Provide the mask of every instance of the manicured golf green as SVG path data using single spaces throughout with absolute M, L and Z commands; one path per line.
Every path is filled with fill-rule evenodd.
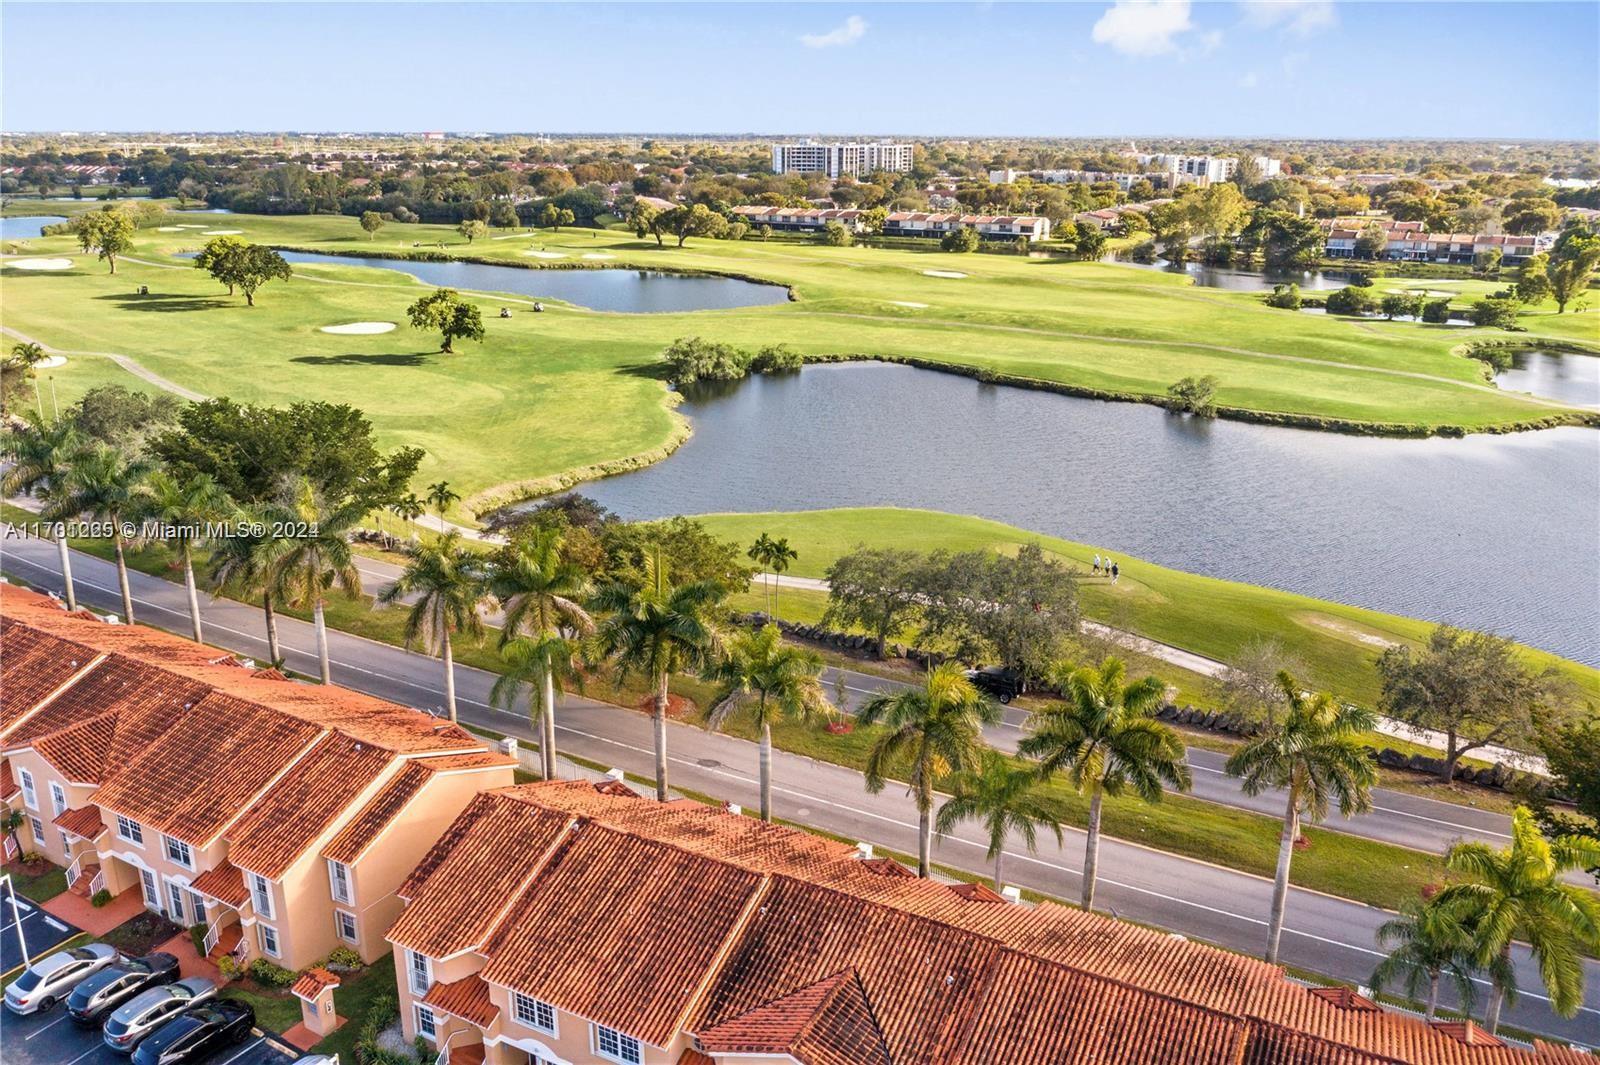
M 1177 277 L 1113 265 L 992 255 L 693 239 L 683 250 L 616 231 L 497 232 L 470 245 L 449 227 L 390 224 L 369 240 L 354 218 L 185 215 L 168 220 L 194 229 L 143 230 L 114 277 L 65 236 L 24 241 L 28 257 L 73 257 L 71 271 L 3 269 L 6 326 L 61 349 L 129 355 L 152 374 L 193 391 L 271 403 L 320 398 L 356 403 L 368 412 L 386 443 L 425 447 L 424 477 L 447 477 L 474 504 L 543 486 L 562 473 L 658 457 L 684 432 L 654 362 L 668 341 L 690 333 L 751 347 L 781 341 L 813 356 L 892 355 L 1107 393 L 1156 397 L 1186 374 L 1215 374 L 1222 404 L 1248 411 L 1369 424 L 1487 429 L 1580 415 L 1566 407 L 1489 388 L 1481 364 L 1452 353 L 1462 342 L 1487 331 L 1294 314 L 1264 307 L 1255 295 L 1196 288 Z M 482 296 L 489 340 L 443 356 L 435 339 L 405 326 L 405 308 L 424 288 L 401 273 L 355 267 L 297 266 L 294 280 L 264 286 L 253 309 L 172 255 L 201 246 L 207 227 L 242 231 L 245 239 L 318 251 L 403 255 L 417 242 L 445 242 L 447 251 L 522 266 L 555 263 L 683 269 L 737 274 L 791 285 L 796 302 L 744 309 L 645 315 L 603 314 L 548 301 L 544 315 L 494 316 L 507 298 Z M 63 401 L 106 377 L 104 362 L 81 356 L 53 373 Z M 392 333 L 361 335 L 324 334 L 323 325 L 374 321 L 401 323 Z M 1566 315 L 1560 329 L 1600 335 L 1600 317 Z M 565 259 L 533 259 L 520 253 L 540 248 Z M 927 269 L 964 273 L 962 278 L 929 277 Z
M 925 551 L 983 549 L 1010 552 L 1025 543 L 1038 542 L 1046 550 L 1078 566 L 1083 606 L 1086 617 L 1218 660 L 1228 661 L 1252 638 L 1273 637 L 1307 663 L 1307 683 L 1371 705 L 1379 692 L 1373 664 L 1388 643 L 1420 643 L 1432 627 L 1426 622 L 1281 591 L 1192 574 L 1117 555 L 1121 575 L 1116 584 L 1088 575 L 1097 547 L 1041 535 L 985 519 L 930 511 L 889 508 L 859 508 L 779 513 L 702 515 L 699 519 L 720 536 L 748 544 L 763 532 L 787 538 L 800 555 L 788 572 L 797 576 L 822 577 L 832 561 L 858 544 Z M 1600 702 L 1600 671 L 1530 647 L 1524 651 L 1531 663 L 1562 669 L 1592 702 Z M 815 602 L 797 603 L 807 593 L 779 592 L 800 611 L 815 610 Z

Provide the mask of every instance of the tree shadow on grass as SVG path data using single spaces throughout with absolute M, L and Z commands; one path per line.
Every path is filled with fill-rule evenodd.
M 424 365 L 435 352 L 423 352 L 419 353 L 380 353 L 376 354 L 354 353 L 347 353 L 336 355 L 305 355 L 292 358 L 291 362 L 313 365 L 361 365 L 416 366 Z
M 164 294 L 152 293 L 147 295 L 129 294 L 110 294 L 93 297 L 98 300 L 117 303 L 120 309 L 150 312 L 179 312 L 221 309 L 240 305 L 223 297 L 200 297 L 177 294 Z

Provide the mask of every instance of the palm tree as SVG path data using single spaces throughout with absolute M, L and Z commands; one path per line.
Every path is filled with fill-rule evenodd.
M 446 481 L 441 481 L 428 486 L 426 501 L 436 509 L 441 523 L 441 532 L 444 527 L 444 515 L 449 506 L 460 499 L 460 495 L 452 490 Z
M 539 736 L 542 778 L 549 781 L 557 777 L 554 741 L 554 692 L 566 692 L 566 681 L 582 682 L 580 642 L 557 634 L 542 638 L 516 636 L 502 640 L 498 651 L 504 664 L 490 691 L 490 705 L 514 712 L 519 693 L 525 688 L 528 693 L 530 716 Z
M 312 609 L 322 684 L 331 684 L 327 631 L 324 612 L 327 593 L 336 588 L 352 599 L 361 593 L 361 578 L 350 549 L 348 533 L 361 520 L 365 507 L 347 502 L 337 507 L 327 504 L 308 480 L 301 478 L 286 486 L 284 508 L 295 533 L 285 542 L 277 566 L 276 590 L 285 603 L 299 607 L 309 605 Z
M 45 350 L 42 345 L 36 342 L 18 342 L 12 346 L 9 359 L 14 365 L 30 370 L 47 357 Z
M 61 489 L 74 456 L 82 449 L 82 442 L 70 421 L 48 426 L 30 415 L 28 427 L 5 435 L 0 444 L 0 453 L 13 464 L 0 485 L 6 495 L 34 495 L 47 499 Z M 62 528 L 56 538 L 68 610 L 77 610 L 68 541 Z
M 978 766 L 984 746 L 982 728 L 1000 721 L 1000 707 L 976 690 L 956 663 L 946 663 L 927 672 L 922 686 L 875 694 L 858 710 L 857 718 L 863 725 L 883 725 L 886 730 L 868 754 L 865 782 L 870 793 L 881 791 L 892 768 L 902 764 L 908 765 L 907 779 L 920 816 L 918 874 L 924 878 L 930 874 L 934 787 L 938 780 L 954 772 Z
M 1574 835 L 1545 839 L 1526 807 L 1514 810 L 1511 846 L 1498 851 L 1481 842 L 1455 844 L 1447 856 L 1448 869 L 1469 879 L 1447 887 L 1436 896 L 1433 903 L 1448 910 L 1473 930 L 1475 962 L 1490 969 L 1491 986 L 1484 1026 L 1491 1034 L 1497 1029 L 1502 1005 L 1517 994 L 1510 953 L 1514 939 L 1526 942 L 1536 961 L 1553 1010 L 1561 1017 L 1572 1017 L 1582 1005 L 1584 986 L 1583 948 L 1600 949 L 1600 899 L 1583 887 L 1563 882 L 1563 874 L 1600 865 L 1600 841 Z
M 96 522 L 110 526 L 114 547 L 125 620 L 131 624 L 135 619 L 125 555 L 125 522 L 137 509 L 139 487 L 151 469 L 144 460 L 131 458 L 103 444 L 99 444 L 79 454 L 67 469 L 58 490 L 53 492 L 44 512 L 45 519 L 53 521 L 85 516 Z
M 1374 970 L 1370 981 L 1375 992 L 1381 992 L 1386 985 L 1399 984 L 1413 1001 L 1425 997 L 1425 1019 L 1430 1022 L 1435 1019 L 1442 981 L 1448 977 L 1463 1012 L 1470 1013 L 1474 996 L 1475 945 L 1472 934 L 1450 909 L 1415 898 L 1402 907 L 1401 915 L 1384 923 L 1377 931 L 1378 942 L 1385 947 L 1394 944 L 1394 948 Z
M 285 662 L 280 648 L 274 600 L 279 595 L 280 563 L 287 550 L 289 539 L 273 533 L 273 529 L 282 529 L 288 520 L 281 509 L 268 505 L 256 505 L 240 509 L 230 535 L 214 542 L 211 553 L 210 575 L 215 589 L 213 599 L 229 588 L 247 599 L 260 596 L 264 612 L 269 658 L 275 669 Z
M 425 508 L 423 503 L 414 492 L 409 492 L 388 508 L 396 515 L 406 522 L 414 540 L 416 538 L 415 519 L 425 513 Z
M 752 708 L 759 731 L 760 816 L 763 821 L 771 821 L 772 722 L 774 717 L 809 722 L 830 716 L 833 710 L 823 693 L 821 674 L 825 665 L 817 653 L 784 643 L 777 625 L 769 623 L 756 632 L 742 634 L 731 641 L 727 655 L 708 672 L 708 677 L 726 684 L 728 691 L 713 707 L 706 721 L 708 729 L 718 729 L 737 709 Z
M 1186 791 L 1192 785 L 1183 744 L 1175 732 L 1152 716 L 1160 705 L 1165 686 L 1153 675 L 1126 685 L 1124 662 L 1108 656 L 1098 669 L 1057 667 L 1052 678 L 1067 699 L 1035 714 L 1032 733 L 1019 744 L 1019 753 L 1040 759 L 1039 772 L 1044 778 L 1064 770 L 1076 790 L 1090 797 L 1080 904 L 1086 910 L 1092 910 L 1096 886 L 1103 799 L 1105 795 L 1117 796 L 1130 786 L 1146 803 L 1160 802 L 1165 785 Z
M 767 592 L 767 612 L 770 617 L 772 606 L 772 596 L 770 575 L 766 568 L 774 542 L 768 533 L 762 532 L 752 543 L 746 553 L 748 557 L 762 567 L 763 583 Z
M 527 673 L 530 686 L 536 685 L 530 705 L 538 709 L 535 723 L 540 729 L 541 764 L 545 780 L 554 779 L 556 770 L 555 699 L 558 688 L 564 692 L 564 680 L 577 676 L 574 662 L 577 648 L 572 636 L 592 634 L 595 622 L 579 602 L 591 592 L 589 577 L 580 566 L 563 557 L 563 536 L 557 529 L 540 530 L 494 560 L 489 585 L 505 612 L 500 644 L 508 663 Z
M 776 616 L 781 576 L 798 557 L 798 552 L 789 546 L 788 538 L 780 538 L 771 542 L 767 563 L 773 574 L 773 581 L 771 611 Z
M 719 581 L 702 580 L 675 586 L 659 544 L 646 555 L 642 582 L 614 582 L 596 593 L 594 608 L 607 616 L 597 627 L 594 646 L 599 654 L 615 659 L 619 682 L 633 672 L 646 676 L 655 684 L 654 720 L 657 799 L 667 801 L 666 716 L 669 703 L 669 682 L 672 672 L 706 669 L 716 660 L 722 645 L 712 617 L 726 592 Z
M 480 637 L 484 628 L 477 609 L 490 599 L 481 556 L 463 546 L 459 532 L 450 531 L 429 543 L 417 545 L 400 577 L 378 597 L 378 603 L 389 605 L 411 595 L 417 596 L 408 613 L 404 629 L 404 643 L 408 649 L 419 640 L 429 654 L 439 653 L 444 665 L 446 706 L 451 723 L 457 722 L 452 635 L 457 632 Z
M 1375 725 L 1375 715 L 1364 708 L 1339 704 L 1327 692 L 1308 696 L 1289 672 L 1279 671 L 1278 680 L 1288 710 L 1267 725 L 1265 731 L 1238 750 L 1226 761 L 1225 772 L 1242 779 L 1242 790 L 1252 797 L 1270 789 L 1284 789 L 1286 802 L 1269 925 L 1266 961 L 1277 962 L 1287 899 L 1291 861 L 1303 812 L 1314 822 L 1324 818 L 1333 799 L 1345 817 L 1369 811 L 1376 770 L 1360 735 Z
M 223 520 L 232 504 L 224 491 L 208 474 L 202 473 L 190 479 L 182 479 L 165 470 L 154 470 L 140 486 L 135 511 L 141 522 L 140 542 L 159 541 L 177 545 L 184 574 L 193 638 L 197 642 L 203 642 L 201 616 L 193 563 L 193 549 L 196 543 L 206 539 L 206 525 Z
M 982 821 L 988 835 L 987 858 L 994 862 L 994 889 L 999 892 L 1005 885 L 1003 871 L 1004 847 L 1008 836 L 1013 833 L 1020 834 L 1029 853 L 1036 851 L 1038 828 L 1050 829 L 1059 844 L 1062 840 L 1061 813 L 1058 805 L 1042 794 L 1038 775 L 1031 767 L 1020 766 L 995 750 L 984 750 L 977 768 L 959 771 L 948 780 L 950 797 L 939 807 L 935 828 L 941 836 L 949 834 L 959 822 L 970 819 Z

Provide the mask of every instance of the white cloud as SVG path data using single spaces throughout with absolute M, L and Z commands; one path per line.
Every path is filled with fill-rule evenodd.
M 868 24 L 861 16 L 851 15 L 840 25 L 824 34 L 804 34 L 800 39 L 805 46 L 812 48 L 823 48 L 845 46 L 853 44 L 864 36 L 868 28 Z
M 1239 78 L 1237 83 L 1240 88 L 1245 89 L 1254 89 L 1259 83 L 1259 76 L 1253 71 L 1246 73 Z
M 1256 28 L 1281 28 L 1283 32 L 1302 39 L 1338 25 L 1337 10 L 1332 0 L 1239 0 L 1245 23 Z
M 1194 28 L 1190 18 L 1191 0 L 1118 0 L 1102 14 L 1091 31 L 1094 43 L 1109 45 L 1117 51 L 1130 56 L 1152 56 L 1176 51 L 1176 37 Z
M 1215 29 L 1199 34 L 1199 49 L 1202 55 L 1213 51 L 1221 45 L 1224 37 L 1223 31 L 1219 29 Z

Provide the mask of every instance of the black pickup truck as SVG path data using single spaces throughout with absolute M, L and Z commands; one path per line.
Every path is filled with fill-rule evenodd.
M 1008 703 L 1017 696 L 1024 693 L 1026 689 L 1021 675 L 1011 670 L 996 666 L 966 670 L 966 676 L 979 691 L 991 696 L 1002 704 Z

